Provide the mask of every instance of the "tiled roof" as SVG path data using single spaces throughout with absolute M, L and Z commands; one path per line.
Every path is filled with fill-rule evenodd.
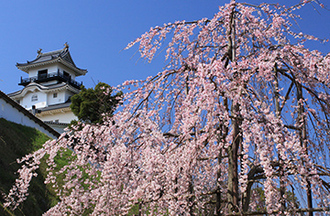
M 60 50 L 53 51 L 44 53 L 41 53 L 41 51 L 38 51 L 38 55 L 35 59 L 31 61 L 27 61 L 27 63 L 18 63 L 16 64 L 17 68 L 26 72 L 29 68 L 37 66 L 51 63 L 60 62 L 76 71 L 78 76 L 79 75 L 84 75 L 88 72 L 87 71 L 86 69 L 81 69 L 76 66 L 70 54 L 68 47 L 66 45 L 66 47 Z
M 37 109 L 40 110 L 42 112 L 47 111 L 59 109 L 64 108 L 70 107 L 71 103 L 71 101 L 68 101 L 68 102 L 52 105 L 47 106 L 47 107 Z
M 50 91 L 56 89 L 64 88 L 66 87 L 68 88 L 75 93 L 76 93 L 80 92 L 72 87 L 70 89 L 70 85 L 66 83 L 62 82 L 60 83 L 54 84 L 47 86 L 32 82 L 24 88 L 15 92 L 11 93 L 8 94 L 9 97 L 13 97 L 18 96 L 31 87 L 35 87 L 42 91 Z

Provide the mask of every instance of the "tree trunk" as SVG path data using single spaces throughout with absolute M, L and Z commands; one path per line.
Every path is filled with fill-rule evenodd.
M 306 155 L 308 155 L 307 143 L 305 141 L 307 138 L 306 123 L 305 118 L 303 115 L 304 111 L 305 113 L 304 106 L 304 105 L 299 103 L 300 99 L 303 99 L 303 94 L 302 87 L 300 83 L 297 83 L 297 100 L 299 104 L 298 117 L 298 125 L 300 125 L 303 120 L 303 123 L 299 132 L 300 137 L 300 141 L 301 145 L 305 150 Z M 307 184 L 307 192 L 306 190 L 307 196 L 307 204 L 309 209 L 311 209 L 313 208 L 312 201 L 312 196 L 311 185 L 310 181 L 306 178 Z M 308 212 L 308 216 L 313 216 L 313 212 Z
M 283 160 L 281 159 L 281 155 L 279 151 L 278 155 L 279 161 L 279 169 L 280 187 L 280 199 L 281 207 L 280 209 L 283 215 L 284 210 L 286 209 L 285 194 L 286 190 L 285 185 L 285 183 L 283 179 L 284 174 L 283 165 Z M 275 103 L 275 107 L 276 117 L 280 119 L 281 113 L 280 109 L 279 92 L 278 73 L 277 65 L 276 62 L 274 67 L 275 77 L 274 91 Z
M 218 160 L 218 168 L 217 175 L 216 198 L 216 211 L 215 211 L 217 216 L 221 216 L 222 215 L 221 213 L 222 203 L 221 184 L 220 179 L 222 174 L 221 172 L 220 165 L 222 162 L 222 155 L 223 153 L 221 149 L 220 150 L 217 158 Z M 226 142 L 226 138 L 228 134 L 228 127 L 224 124 L 221 121 L 219 127 L 218 143 L 222 143 L 224 144 Z M 225 96 L 223 99 L 223 104 L 227 111 L 229 111 L 228 104 L 228 100 Z
M 238 200 L 239 202 L 238 185 L 238 151 L 242 138 L 240 132 L 240 121 L 238 118 L 239 109 L 239 105 L 235 103 L 232 107 L 232 113 L 234 117 L 232 121 L 233 133 L 233 139 L 232 143 L 228 148 L 228 195 L 227 195 L 229 207 L 229 213 L 231 213 L 238 210 L 237 208 L 239 205 Z
M 221 203 L 222 205 L 221 198 L 221 187 L 219 179 L 221 178 L 221 174 L 220 165 L 222 161 L 222 153 L 220 150 L 218 157 L 218 165 L 219 167 L 217 173 L 217 179 L 216 183 L 217 181 L 216 196 L 216 211 L 215 211 L 217 216 L 221 216 Z
M 238 181 L 238 151 L 242 138 L 241 139 L 240 128 L 239 111 L 240 107 L 238 103 L 233 101 L 231 108 L 231 113 L 233 117 L 232 122 L 233 135 L 232 140 L 232 144 L 228 147 L 227 151 L 228 157 L 228 193 L 227 191 L 228 207 L 229 213 L 237 212 L 239 204 Z M 235 41 L 236 37 L 235 26 L 235 8 L 233 8 L 231 14 L 231 18 L 230 28 L 228 32 L 228 44 L 229 42 L 228 51 L 228 58 L 232 62 L 236 62 L 236 47 Z M 234 75 L 233 77 L 234 79 L 239 78 Z

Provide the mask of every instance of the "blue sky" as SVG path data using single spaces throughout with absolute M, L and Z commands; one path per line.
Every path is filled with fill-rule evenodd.
M 162 69 L 164 59 L 161 55 L 151 64 L 138 60 L 138 55 L 132 57 L 137 50 L 137 46 L 129 50 L 122 51 L 127 44 L 154 26 L 178 20 L 185 20 L 189 21 L 212 16 L 217 12 L 218 6 L 230 2 L 230 0 L 119 0 L 69 0 L 59 0 L 55 1 L 33 0 L 28 1 L 22 0 L 9 1 L 1 0 L 0 15 L 0 46 L 0 90 L 7 93 L 23 88 L 17 85 L 21 77 L 26 78 L 27 74 L 17 69 L 15 63 L 23 63 L 36 57 L 38 48 L 42 48 L 44 52 L 62 49 L 65 42 L 69 43 L 72 57 L 78 67 L 89 70 L 87 75 L 76 80 L 83 82 L 86 87 L 93 87 L 99 81 L 106 82 L 114 87 L 128 79 L 142 79 L 150 75 L 155 74 Z M 298 30 L 323 38 L 330 38 L 330 11 L 321 9 L 315 10 L 311 7 L 302 10 L 302 19 Z M 330 44 L 312 44 L 311 48 L 326 52 L 330 52 Z M 301 0 L 267 0 L 266 2 L 285 4 L 297 2 Z M 246 2 L 258 4 L 265 1 L 247 0 Z M 321 0 L 327 6 L 330 10 L 330 0 Z

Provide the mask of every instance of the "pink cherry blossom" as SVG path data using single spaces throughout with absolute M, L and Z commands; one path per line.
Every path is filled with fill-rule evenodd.
M 291 215 L 299 208 L 310 208 L 327 207 L 330 203 L 329 189 L 330 113 L 329 77 L 330 65 L 330 56 L 317 51 L 311 51 L 305 47 L 305 41 L 319 39 L 294 30 L 292 19 L 297 16 L 292 11 L 314 1 L 305 1 L 289 8 L 280 5 L 264 4 L 257 6 L 232 1 L 220 8 L 213 18 L 190 22 L 179 21 L 152 28 L 126 47 L 130 48 L 137 44 L 142 57 L 151 61 L 157 52 L 165 47 L 166 68 L 157 74 L 144 80 L 126 81 L 115 89 L 125 91 L 123 104 L 112 117 L 107 117 L 103 124 L 91 125 L 83 123 L 65 133 L 57 140 L 45 143 L 42 149 L 21 159 L 22 167 L 18 172 L 20 176 L 7 197 L 6 206 L 16 207 L 27 197 L 29 184 L 42 158 L 47 155 L 48 173 L 46 183 L 53 185 L 61 200 L 44 215 L 80 215 L 88 211 L 93 215 L 123 215 L 127 214 L 174 215 L 223 215 L 254 211 L 262 209 L 272 215 L 284 214 Z M 56 171 L 55 158 L 69 149 L 73 153 L 67 165 Z M 64 185 L 59 185 L 57 177 L 60 173 L 65 175 Z M 259 197 L 264 193 L 264 201 Z

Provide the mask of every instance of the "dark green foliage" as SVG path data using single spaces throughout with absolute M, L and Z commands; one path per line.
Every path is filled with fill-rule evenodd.
M 4 200 L 2 194 L 7 194 L 17 178 L 16 171 L 20 168 L 20 164 L 17 164 L 16 159 L 24 156 L 40 148 L 50 138 L 36 129 L 9 122 L 4 119 L 0 118 L 0 193 L 1 191 L 0 200 L 0 215 L 40 215 L 51 207 L 52 204 L 55 204 L 57 199 L 54 192 L 51 188 L 45 186 L 44 181 L 46 174 L 46 167 L 45 163 L 40 164 L 40 168 L 38 171 L 38 176 L 31 181 L 31 186 L 29 190 L 29 195 L 26 201 L 13 212 L 3 208 L 3 204 Z
M 122 92 L 118 92 L 117 94 L 112 96 L 112 88 L 108 84 L 100 82 L 96 85 L 94 89 L 90 88 L 86 89 L 83 85 L 79 93 L 71 97 L 72 105 L 71 103 L 70 107 L 73 112 L 78 118 L 80 121 L 88 123 L 101 123 L 103 119 L 103 114 L 111 116 L 115 110 L 117 105 L 121 100 L 122 96 Z

